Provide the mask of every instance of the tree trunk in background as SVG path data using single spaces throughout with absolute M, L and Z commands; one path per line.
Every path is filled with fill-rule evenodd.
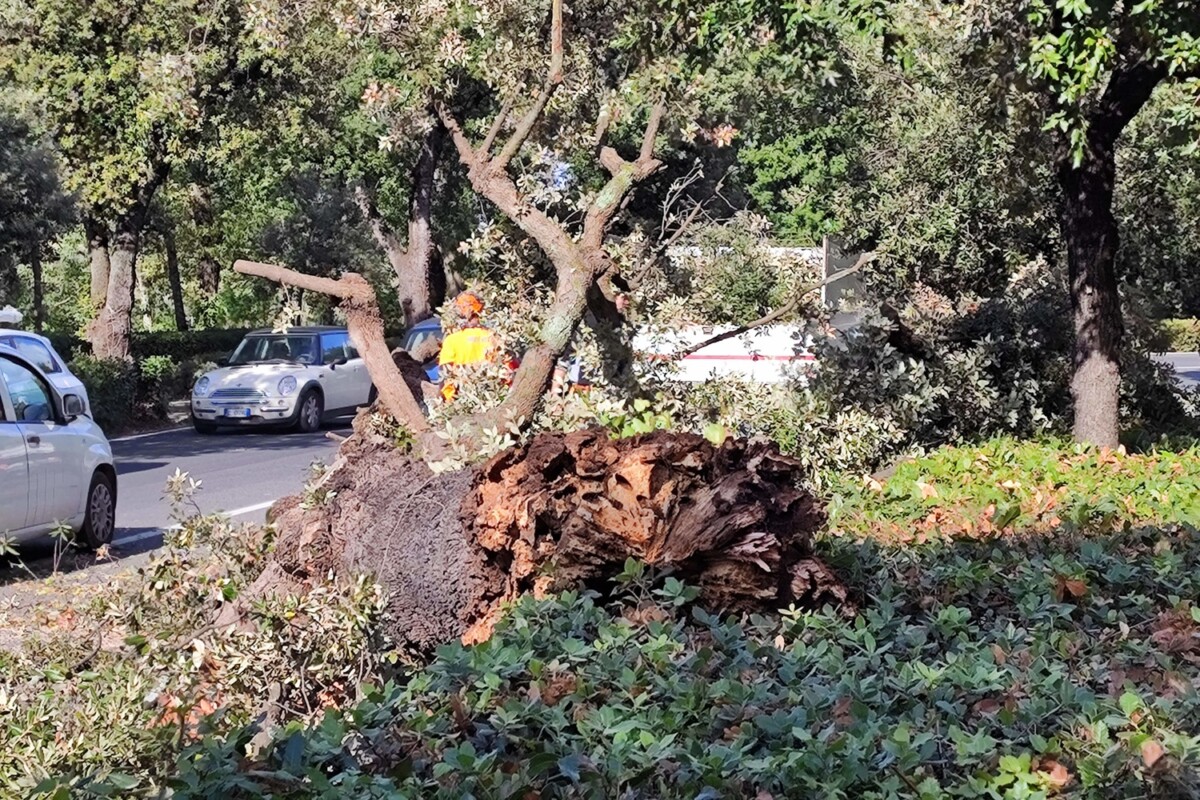
M 1074 407 L 1074 437 L 1079 441 L 1115 449 L 1119 439 L 1120 351 L 1124 331 L 1115 265 L 1119 240 L 1117 227 L 1112 211 L 1115 176 L 1115 161 L 1111 153 L 1090 155 L 1079 168 L 1068 168 L 1061 177 L 1064 199 L 1062 225 L 1067 251 L 1075 334 L 1071 391 Z
M 1114 71 L 1104 93 L 1088 117 L 1082 156 L 1077 166 L 1067 153 L 1059 164 L 1058 179 L 1063 195 L 1061 223 L 1067 254 L 1075 336 L 1071 390 L 1074 408 L 1074 436 L 1077 441 L 1113 449 L 1119 445 L 1121 368 L 1120 355 L 1124 329 L 1116 269 L 1119 235 L 1112 209 L 1116 179 L 1116 147 L 1122 132 L 1149 100 L 1158 84 L 1167 76 L 1167 66 L 1156 62 L 1142 62 Z
M 439 253 L 433 238 L 432 219 L 437 167 L 448 133 L 440 121 L 433 125 L 422 141 L 420 154 L 411 174 L 409 213 L 407 228 L 407 242 L 403 242 L 380 212 L 372 189 L 360 181 L 354 188 L 356 202 L 377 243 L 384 252 L 396 276 L 396 290 L 408 327 L 431 316 L 434 309 L 445 300 L 445 276 Z
M 435 272 L 442 272 L 439 254 L 433 239 L 432 214 L 437 169 L 447 133 L 440 121 L 434 124 L 424 138 L 420 155 L 414 168 L 411 182 L 412 190 L 408 220 L 407 267 L 397 271 L 397 287 L 404 312 L 406 326 L 410 326 L 431 316 L 434 308 L 444 302 L 444 285 L 439 296 L 435 297 Z
M 203 183 L 194 184 L 189 195 L 192 220 L 197 232 L 199 242 L 198 263 L 197 267 L 199 288 L 205 297 L 210 299 L 217 294 L 220 288 L 221 271 L 220 263 L 214 254 L 217 243 L 217 235 L 215 231 L 215 216 L 213 211 L 210 191 L 207 181 L 207 172 L 202 172 L 200 177 L 204 179 Z
M 172 301 L 176 330 L 185 331 L 189 328 L 187 319 L 175 235 L 171 221 L 166 220 L 163 225 L 162 235 L 166 259 L 166 268 Z
M 206 297 L 210 298 L 216 295 L 220 288 L 220 264 L 212 255 L 202 254 L 198 263 L 198 275 L 200 288 Z
M 141 214 L 135 214 L 122 220 L 112 241 L 112 247 L 109 257 L 109 271 L 106 301 L 98 316 L 93 321 L 89 330 L 89 340 L 96 358 L 125 359 L 130 358 L 130 342 L 136 263 L 141 233 Z
M 34 330 L 39 333 L 43 332 L 45 325 L 44 290 L 42 256 L 42 242 L 35 238 L 30 247 L 28 256 L 32 275 L 32 298 Z
M 109 251 L 110 239 L 108 227 L 105 223 L 89 216 L 83 219 L 89 254 L 90 270 L 90 293 L 93 315 L 98 314 L 106 303 L 110 268 L 110 258 Z

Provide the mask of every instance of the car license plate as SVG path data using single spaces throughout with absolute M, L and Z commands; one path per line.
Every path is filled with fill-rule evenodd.
M 227 418 L 250 418 L 252 415 L 252 408 L 224 408 L 223 415 Z

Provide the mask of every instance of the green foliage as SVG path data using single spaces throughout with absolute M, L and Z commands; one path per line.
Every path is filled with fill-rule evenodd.
M 627 438 L 650 433 L 659 430 L 670 430 L 673 426 L 673 417 L 669 409 L 657 408 L 655 402 L 645 398 L 639 398 L 632 401 L 629 408 L 622 408 L 618 410 L 603 408 L 597 409 L 597 418 L 600 425 L 607 429 L 613 438 Z M 658 400 L 660 407 L 663 399 L 661 396 Z
M 17 262 L 29 263 L 35 252 L 40 256 L 48 241 L 59 235 L 71 220 L 74 211 L 70 199 L 61 187 L 55 155 L 49 144 L 37 136 L 26 121 L 16 116 L 7 107 L 0 107 L 0 306 L 17 304 L 20 286 L 15 268 Z
M 1027 441 L 999 438 L 974 446 L 942 448 L 930 454 L 901 462 L 890 477 L 881 480 L 844 474 L 831 478 L 830 527 L 837 533 L 907 541 L 942 536 L 991 536 L 1007 531 L 1049 531 L 1061 529 L 1089 532 L 1140 526 L 1200 525 L 1200 452 L 1195 448 L 1174 452 L 1153 452 L 1143 455 L 1099 451 L 1057 440 Z
M 102 429 L 110 433 L 123 430 L 135 416 L 138 392 L 138 373 L 135 364 L 117 359 L 98 359 L 91 356 L 80 356 L 70 363 L 70 369 L 86 387 L 91 407 L 92 416 Z
M 246 334 L 247 329 L 203 329 L 205 330 L 143 332 L 134 334 L 131 344 L 131 351 L 135 359 L 142 359 L 152 356 L 167 356 L 179 362 L 216 353 L 230 355 Z
M 688 605 L 688 587 L 669 578 L 660 589 L 637 565 L 625 571 L 622 592 L 608 602 L 589 592 L 520 602 L 488 642 L 471 648 L 452 643 L 406 684 L 368 689 L 367 699 L 312 726 L 283 730 L 260 758 L 245 766 L 240 753 L 250 731 L 232 739 L 206 739 L 184 755 L 174 785 L 178 798 L 491 797 L 726 797 L 935 798 L 1172 796 L 1172 788 L 1194 785 L 1200 765 L 1200 696 L 1190 681 L 1200 577 L 1190 566 L 1200 554 L 1200 537 L 1193 531 L 1135 531 L 1091 540 L 1030 540 L 897 549 L 835 541 L 826 550 L 870 604 L 855 618 L 830 610 L 723 619 Z
M 1200 352 L 1200 319 L 1168 319 L 1158 322 L 1158 330 L 1153 340 L 1153 344 L 1156 350 L 1164 352 Z
M 57 590 L 35 608 L 4 609 L 0 615 L 15 644 L 0 654 L 0 780 L 5 797 L 71 798 L 159 796 L 179 749 L 207 734 L 219 740 L 243 730 L 268 695 L 273 719 L 316 719 L 324 707 L 349 703 L 361 681 L 383 674 L 380 643 L 371 638 L 382 605 L 378 586 L 365 579 L 342 586 L 321 579 L 304 598 L 280 596 L 255 602 L 247 628 L 218 631 L 210 624 L 223 605 L 233 600 L 260 574 L 273 544 L 272 529 L 234 524 L 218 515 L 204 516 L 197 511 L 197 481 L 177 472 L 165 487 L 181 526 L 168 530 L 164 547 L 141 568 L 94 585 L 38 587 Z
M 166 418 L 169 405 L 172 401 L 187 397 L 194 377 L 192 371 L 168 355 L 155 355 L 144 358 L 138 364 L 138 396 L 141 403 L 148 404 L 153 415 L 159 418 Z

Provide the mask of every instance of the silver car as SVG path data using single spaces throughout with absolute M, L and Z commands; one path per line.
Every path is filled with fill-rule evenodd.
M 23 542 L 65 526 L 73 529 L 82 545 L 94 548 L 110 543 L 114 534 L 117 480 L 111 447 L 100 428 L 85 414 L 80 396 L 59 391 L 39 365 L 16 350 L 0 344 L 0 535 Z
M 54 348 L 49 339 L 32 332 L 6 329 L 0 329 L 0 346 L 5 346 L 28 359 L 38 366 L 58 392 L 63 395 L 71 394 L 80 398 L 84 407 L 84 413 L 91 414 L 91 407 L 86 388 L 80 379 L 70 372 L 65 361 Z

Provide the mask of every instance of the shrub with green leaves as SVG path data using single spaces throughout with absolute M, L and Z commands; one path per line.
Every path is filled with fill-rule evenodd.
M 1168 352 L 1200 352 L 1200 320 L 1194 319 L 1167 319 L 1159 322 L 1157 334 L 1154 338 L 1153 342 L 1155 349 Z
M 185 752 L 172 785 L 178 798 L 383 798 L 542 797 L 611 798 L 826 797 L 830 798 L 1185 797 L 1180 787 L 1196 786 L 1200 764 L 1200 696 L 1192 679 L 1200 656 L 1200 609 L 1192 603 L 1200 593 L 1200 536 L 1194 530 L 1137 530 L 1101 538 L 1006 541 L 1003 545 L 972 541 L 900 549 L 840 540 L 825 542 L 826 555 L 850 580 L 864 604 L 855 618 L 834 609 L 729 619 L 691 607 L 689 588 L 670 578 L 657 589 L 633 567 L 615 599 L 585 593 L 521 601 L 484 645 L 442 647 L 435 661 L 406 683 L 370 690 L 364 703 L 328 713 L 318 725 L 286 729 L 260 759 L 245 761 L 243 751 L 253 729 L 228 739 L 207 739 Z
M 1170 524 L 1200 525 L 1200 452 L 1195 447 L 1177 452 L 1156 451 L 1145 454 L 1102 451 L 1059 440 L 1024 442 L 1000 437 L 976 446 L 942 448 L 926 456 L 901 462 L 890 477 L 883 479 L 845 474 L 830 476 L 830 526 L 835 533 L 903 541 L 944 536 L 990 536 L 1006 532 L 1048 532 L 1063 528 L 1081 531 L 1106 531 L 1115 527 Z
M 118 359 L 98 359 L 91 356 L 82 356 L 75 359 L 70 366 L 71 371 L 81 380 L 87 389 L 92 415 L 101 428 L 110 433 L 123 429 L 134 416 L 138 392 L 138 373 L 134 364 Z

